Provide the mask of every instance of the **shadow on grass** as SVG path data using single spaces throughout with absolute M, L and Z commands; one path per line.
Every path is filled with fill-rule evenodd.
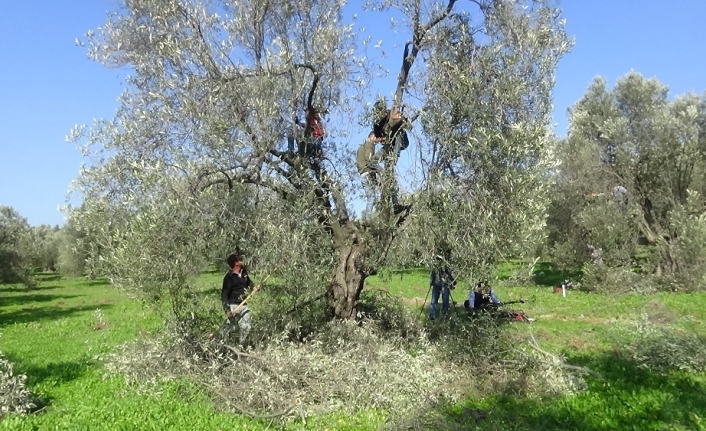
M 534 280 L 537 285 L 548 286 L 559 286 L 565 279 L 578 280 L 582 274 L 580 270 L 564 271 L 559 270 L 554 264 L 547 262 L 541 262 L 536 265 L 534 271 Z
M 35 406 L 32 412 L 41 412 L 54 401 L 54 397 L 48 394 L 44 391 L 40 394 L 34 392 L 32 389 L 38 385 L 43 384 L 48 384 L 54 387 L 58 387 L 77 379 L 83 376 L 93 365 L 93 361 L 88 358 L 77 360 L 56 362 L 52 362 L 42 365 L 34 365 L 25 363 L 22 357 L 11 355 L 6 355 L 7 359 L 13 364 L 13 371 L 16 375 L 23 374 L 27 376 L 26 384 L 32 395 Z
M 612 353 L 591 355 L 586 354 L 572 358 L 571 363 L 586 366 L 602 374 L 603 379 L 588 378 L 588 390 L 577 395 L 552 398 L 534 399 L 506 394 L 500 394 L 484 401 L 473 399 L 455 406 L 445 406 L 425 412 L 426 418 L 432 418 L 437 429 L 494 430 L 584 430 L 589 431 L 628 430 L 706 429 L 706 421 L 703 417 L 706 410 L 706 383 L 696 375 L 676 371 L 664 374 L 652 372 Z
M 86 357 L 76 360 L 53 362 L 41 365 L 34 365 L 25 363 L 21 357 L 8 355 L 8 359 L 13 363 L 15 372 L 24 374 L 28 377 L 26 382 L 29 386 L 33 386 L 51 381 L 52 385 L 59 386 L 79 378 L 85 374 L 93 365 L 93 361 Z
M 31 291 L 24 295 L 17 295 L 4 297 L 0 303 L 0 306 L 5 307 L 15 307 L 30 304 L 49 302 L 52 301 L 70 299 L 80 297 L 85 295 L 55 295 L 38 293 L 36 291 Z
M 113 306 L 110 304 L 102 304 L 99 306 L 95 305 L 91 305 L 68 307 L 58 307 L 49 306 L 36 308 L 32 307 L 27 307 L 17 310 L 9 312 L 0 312 L 0 326 L 52 320 L 56 320 L 65 318 L 75 314 L 98 309 L 106 309 Z
M 0 287 L 0 293 L 27 293 L 40 292 L 48 290 L 62 289 L 66 286 L 53 285 L 49 286 L 44 286 L 40 285 L 29 289 L 27 287 L 20 285 L 5 284 Z M 5 301 L 3 300 L 0 304 L 1 306 Z
M 36 275 L 37 280 L 40 282 L 48 282 L 62 280 L 63 276 L 61 274 L 41 273 Z
M 95 280 L 82 279 L 75 284 L 78 286 L 88 287 L 103 286 L 110 286 L 110 284 L 108 280 L 104 279 L 93 279 Z

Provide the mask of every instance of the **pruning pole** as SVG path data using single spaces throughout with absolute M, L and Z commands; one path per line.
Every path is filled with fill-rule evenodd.
M 234 316 L 240 308 L 246 304 L 246 303 L 250 298 L 257 290 L 253 290 L 232 312 Z M 261 283 L 257 284 L 255 287 L 259 289 L 260 285 L 264 284 L 269 278 L 271 275 L 273 273 L 279 268 L 277 267 L 272 271 L 263 279 Z

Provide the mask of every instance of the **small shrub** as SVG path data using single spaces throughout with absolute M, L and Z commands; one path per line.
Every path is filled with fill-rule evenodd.
M 504 388 L 504 392 L 531 398 L 536 398 L 574 395 L 585 390 L 587 386 L 580 369 L 574 368 L 568 368 L 563 358 L 533 349 L 526 348 L 516 351 L 516 360 L 519 366 L 512 372 Z
M 609 267 L 605 265 L 601 265 L 585 264 L 583 268 L 583 275 L 580 290 L 588 292 L 595 292 L 617 294 L 628 293 L 632 292 L 644 294 L 657 292 L 658 288 L 655 280 L 652 276 L 637 273 L 630 268 L 624 267 Z
M 651 322 L 648 314 L 643 314 L 638 320 L 618 325 L 613 335 L 615 345 L 621 347 L 616 349 L 616 354 L 621 357 L 634 362 L 639 367 L 660 372 L 679 370 L 691 372 L 706 372 L 706 338 L 692 333 L 678 331 L 668 326 L 660 325 Z
M 25 385 L 26 375 L 14 375 L 12 365 L 0 352 L 0 420 L 11 415 L 23 415 L 32 411 L 36 406 L 33 398 L 30 392 Z

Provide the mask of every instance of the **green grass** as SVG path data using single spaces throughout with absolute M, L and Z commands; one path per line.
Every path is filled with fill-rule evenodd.
M 247 422 L 231 415 L 215 412 L 206 398 L 182 384 L 177 383 L 166 385 L 158 396 L 137 395 L 129 389 L 121 378 L 104 379 L 98 362 L 94 359 L 97 354 L 109 352 L 113 347 L 123 342 L 161 330 L 161 324 L 154 314 L 137 301 L 132 301 L 102 280 L 92 281 L 43 275 L 39 277 L 39 288 L 30 291 L 18 286 L 0 285 L 0 333 L 0 349 L 14 365 L 16 373 L 26 373 L 28 386 L 46 408 L 43 412 L 23 418 L 11 418 L 0 422 L 0 429 L 35 430 L 53 429 L 94 430 L 231 429 Z M 103 313 L 102 319 L 96 316 L 97 310 Z
M 102 280 L 93 281 L 42 274 L 38 289 L 30 290 L 18 286 L 0 285 L 0 349 L 15 365 L 15 372 L 28 375 L 27 384 L 45 408 L 41 412 L 22 418 L 10 418 L 0 422 L 0 429 L 36 430 L 53 429 L 99 430 L 168 429 L 263 429 L 271 424 L 217 411 L 203 394 L 183 382 L 166 383 L 156 395 L 138 395 L 120 378 L 105 379 L 96 355 L 110 351 L 123 342 L 160 331 L 163 326 L 154 313 L 138 301 L 131 300 Z M 571 363 L 588 367 L 601 373 L 605 379 L 588 378 L 589 390 L 576 396 L 539 400 L 499 394 L 481 399 L 471 399 L 437 413 L 465 423 L 468 429 L 493 430 L 583 429 L 588 430 L 628 429 L 659 430 L 706 429 L 706 375 L 675 371 L 654 374 L 612 354 L 615 319 L 629 319 L 644 313 L 651 321 L 706 336 L 706 293 L 663 293 L 652 295 L 627 295 L 613 296 L 569 291 L 566 298 L 552 292 L 551 283 L 547 282 L 531 287 L 509 287 L 499 284 L 496 289 L 502 300 L 529 299 L 520 308 L 537 321 L 529 325 L 517 323 L 510 325 L 511 334 L 521 342 L 533 334 L 545 349 L 565 355 Z M 385 411 L 362 411 L 355 415 L 333 414 L 289 421 L 286 428 L 294 430 L 315 429 L 347 430 L 376 429 L 385 422 Z M 367 289 L 382 289 L 419 306 L 429 292 L 427 271 L 410 270 L 367 280 Z M 208 272 L 197 282 L 216 296 L 222 277 L 221 272 Z M 473 408 L 492 412 L 486 419 L 476 422 L 468 414 Z M 467 292 L 460 286 L 453 293 L 460 314 Z M 545 266 L 547 279 L 564 277 Z M 500 278 L 512 270 L 510 265 L 498 270 Z

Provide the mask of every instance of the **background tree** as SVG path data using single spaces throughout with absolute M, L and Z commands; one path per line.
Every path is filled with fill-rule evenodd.
M 36 283 L 33 277 L 33 263 L 36 259 L 36 254 L 33 245 L 32 231 L 26 219 L 10 206 L 0 206 L 0 283 L 22 283 L 29 287 L 33 287 Z
M 397 158 L 386 152 L 381 192 L 371 220 L 356 219 L 349 208 L 359 181 L 353 175 L 352 147 L 344 140 L 351 132 L 349 119 L 362 110 L 372 66 L 360 52 L 351 23 L 344 20 L 341 0 L 260 1 L 216 4 L 196 2 L 137 0 L 124 3 L 98 34 L 88 33 L 91 58 L 110 66 L 129 66 L 132 71 L 116 119 L 97 122 L 88 135 L 86 145 L 97 157 L 75 183 L 85 199 L 76 219 L 80 227 L 92 230 L 102 250 L 106 271 L 115 283 L 135 287 L 155 298 L 169 298 L 176 312 L 191 290 L 187 281 L 212 260 L 244 244 L 262 275 L 277 270 L 286 286 L 300 286 L 284 292 L 292 303 L 325 289 L 333 317 L 354 318 L 365 279 L 390 261 L 396 238 L 413 215 L 422 220 L 431 212 L 422 205 L 391 205 L 390 199 L 398 183 Z M 408 119 L 422 118 L 422 131 L 429 143 L 418 148 L 432 150 L 433 158 L 426 157 L 420 202 L 436 202 L 444 209 L 435 216 L 436 232 L 463 246 L 455 252 L 459 258 L 470 249 L 483 256 L 464 262 L 464 267 L 497 258 L 499 251 L 519 250 L 522 241 L 505 241 L 509 237 L 531 237 L 540 225 L 544 202 L 535 196 L 545 185 L 536 174 L 548 161 L 549 94 L 556 62 L 568 46 L 557 11 L 549 2 L 477 1 L 474 9 L 459 9 L 455 0 L 444 2 L 373 2 L 369 6 L 380 11 L 399 10 L 407 17 L 402 22 L 410 37 L 404 48 L 389 117 L 399 113 L 409 93 L 422 98 L 419 107 L 406 102 Z M 310 108 L 327 115 L 324 157 L 286 149 L 286 137 L 292 129 L 292 115 Z M 425 247 L 438 241 L 430 228 L 420 241 Z M 419 60 L 429 60 L 425 68 L 412 69 Z M 311 285 L 308 296 L 296 290 Z M 80 128 L 71 133 L 74 138 L 82 137 Z M 449 224 L 455 213 L 465 217 Z M 479 225 L 479 235 L 466 233 Z M 423 93 L 426 85 L 430 89 L 428 102 Z M 457 84 L 445 91 L 443 82 Z
M 544 234 L 544 217 L 549 183 L 546 173 L 553 165 L 552 153 L 554 141 L 547 127 L 551 119 L 553 75 L 558 60 L 570 45 L 562 29 L 559 12 L 542 2 L 534 3 L 523 9 L 513 2 L 495 2 L 478 6 L 486 18 L 481 27 L 474 22 L 475 14 L 460 14 L 438 27 L 437 42 L 430 55 L 429 78 L 424 88 L 430 96 L 422 119 L 424 138 L 420 157 L 422 165 L 427 167 L 420 217 L 424 226 L 420 239 L 426 241 L 430 250 L 442 242 L 451 246 L 453 263 L 466 275 L 487 278 L 499 260 L 533 253 L 536 243 Z
M 52 271 L 56 270 L 59 252 L 60 230 L 59 226 L 40 225 L 32 228 L 34 243 L 34 247 L 36 251 L 36 259 L 33 263 L 35 268 L 46 271 Z
M 704 164 L 706 112 L 704 98 L 688 94 L 669 102 L 667 87 L 654 79 L 646 79 L 634 71 L 618 80 L 614 88 L 609 90 L 604 79 L 596 79 L 586 94 L 571 110 L 569 134 L 559 154 L 562 162 L 556 185 L 552 238 L 561 255 L 572 251 L 579 261 L 588 259 L 587 246 L 603 247 L 607 258 L 605 264 L 612 266 L 629 266 L 638 257 L 648 271 L 658 275 L 682 273 L 686 268 L 682 253 L 676 249 L 680 237 L 695 226 L 685 227 L 686 220 L 676 214 L 699 214 L 696 196 L 702 196 L 706 186 Z M 692 203 L 687 202 L 692 192 Z

